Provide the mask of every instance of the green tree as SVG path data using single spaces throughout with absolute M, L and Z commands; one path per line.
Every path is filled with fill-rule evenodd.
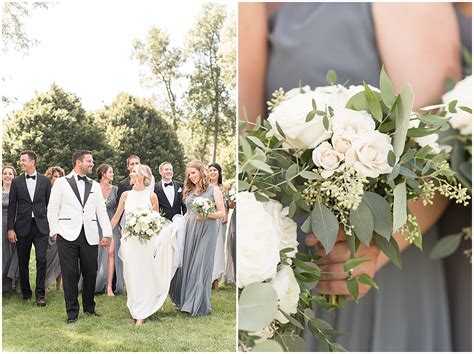
M 178 139 L 175 130 L 162 118 L 163 114 L 155 108 L 150 100 L 136 98 L 126 93 L 121 93 L 112 104 L 97 112 L 95 116 L 98 124 L 103 129 L 114 154 L 113 164 L 117 180 L 122 179 L 129 173 L 126 169 L 126 158 L 132 154 L 138 155 L 143 163 L 149 165 L 158 181 L 159 177 L 158 168 L 163 161 L 169 161 L 173 163 L 176 179 L 183 179 L 185 163 L 183 148 Z
M 219 143 L 226 144 L 235 133 L 235 102 L 221 66 L 223 63 L 221 49 L 222 45 L 221 36 L 224 22 L 226 18 L 226 8 L 223 4 L 208 3 L 203 6 L 195 24 L 188 33 L 186 40 L 186 52 L 194 64 L 194 70 L 190 77 L 190 87 L 187 93 L 187 104 L 190 118 L 189 127 L 193 133 L 193 142 L 200 150 L 200 159 L 205 161 L 210 148 L 211 161 L 216 161 Z
M 180 71 L 180 67 L 183 62 L 181 51 L 179 48 L 170 46 L 169 35 L 164 31 L 157 27 L 151 27 L 145 40 L 135 40 L 133 43 L 133 57 L 139 61 L 146 69 L 142 82 L 148 87 L 160 89 L 165 99 L 167 112 L 171 119 L 174 129 L 178 129 L 182 113 L 178 106 L 177 87 L 178 81 L 182 76 Z
M 84 110 L 78 97 L 71 93 L 66 92 L 54 83 L 48 92 L 40 94 L 25 104 L 22 109 L 14 113 L 4 121 L 3 140 L 3 151 L 2 156 L 4 164 L 18 162 L 20 151 L 28 149 L 34 151 L 38 154 L 37 170 L 44 173 L 48 167 L 55 165 L 61 166 L 67 171 L 72 169 L 72 153 L 77 149 L 88 149 L 92 151 L 96 163 L 106 162 L 111 156 L 111 151 L 108 147 L 104 134 L 93 121 L 92 116 Z

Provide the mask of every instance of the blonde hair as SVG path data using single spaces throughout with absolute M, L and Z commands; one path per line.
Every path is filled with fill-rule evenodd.
M 17 175 L 16 169 L 12 166 L 8 165 L 4 166 L 2 168 L 2 174 L 3 176 L 3 172 L 6 170 L 4 169 L 11 169 L 13 172 L 14 177 L 18 176 Z
M 200 176 L 200 180 L 198 184 L 202 191 L 202 192 L 206 191 L 210 183 L 210 180 L 205 165 L 201 161 L 197 160 L 193 160 L 186 165 L 186 170 L 189 168 L 194 168 L 199 171 Z M 196 184 L 192 183 L 186 171 L 185 183 L 184 181 L 183 201 L 190 193 L 196 189 Z
M 152 178 L 152 172 L 149 166 L 140 164 L 140 165 L 135 166 L 137 169 L 137 173 L 145 178 L 143 182 L 145 187 L 147 187 L 151 184 Z

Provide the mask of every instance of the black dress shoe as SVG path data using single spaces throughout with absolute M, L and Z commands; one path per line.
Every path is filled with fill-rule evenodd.
M 102 316 L 95 311 L 90 312 L 88 311 L 84 311 L 84 313 L 90 316 L 100 317 Z
M 67 325 L 68 324 L 71 324 L 76 322 L 77 321 L 77 317 L 73 317 L 75 318 L 69 318 L 65 321 Z
M 42 307 L 46 306 L 46 301 L 43 299 L 37 299 L 36 301 L 36 305 L 40 307 Z

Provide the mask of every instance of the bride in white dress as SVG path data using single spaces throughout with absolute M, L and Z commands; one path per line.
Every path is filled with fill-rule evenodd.
M 160 231 L 159 235 L 154 235 L 146 244 L 141 244 L 137 238 L 131 237 L 124 239 L 127 234 L 123 233 L 119 255 L 123 262 L 123 269 L 125 284 L 127 292 L 127 306 L 134 321 L 137 326 L 143 324 L 144 320 L 160 309 L 167 297 L 171 280 L 177 268 L 177 247 L 176 238 L 177 226 L 172 222 Z M 127 223 L 126 215 L 139 208 L 146 208 L 152 206 L 154 210 L 159 211 L 159 204 L 158 199 L 152 188 L 153 177 L 150 168 L 145 165 L 136 165 L 130 173 L 130 179 L 133 189 L 122 194 L 115 214 L 111 221 L 112 227 L 115 227 L 120 220 L 122 214 L 125 210 L 125 224 Z

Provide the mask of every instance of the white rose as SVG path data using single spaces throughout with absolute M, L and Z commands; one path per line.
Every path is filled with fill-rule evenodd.
M 151 236 L 153 233 L 153 231 L 150 227 L 147 231 L 146 229 L 146 234 Z
M 151 218 L 147 216 L 145 216 L 141 218 L 141 222 L 145 224 L 147 224 L 151 222 Z
M 135 225 L 136 221 L 137 221 L 135 217 L 131 217 L 129 221 L 128 220 L 128 224 L 132 225 L 131 226 Z
M 276 226 L 278 237 L 280 244 L 279 249 L 281 250 L 287 248 L 292 248 L 295 250 L 287 253 L 291 257 L 295 256 L 298 244 L 297 240 L 297 225 L 292 219 L 288 218 L 288 214 L 289 210 L 287 207 L 283 208 L 282 204 L 274 200 L 269 200 L 271 201 L 263 203 L 264 209 L 273 217 L 273 222 Z
M 458 82 L 452 90 L 443 95 L 442 99 L 444 103 L 448 103 L 454 100 L 457 100 L 457 106 L 464 106 L 472 108 L 472 76 L 469 76 L 464 79 Z M 457 108 L 457 113 L 453 114 L 452 118 L 449 121 L 450 125 L 455 129 L 459 129 L 461 134 L 465 135 L 472 134 L 472 114 Z
M 327 178 L 333 175 L 340 165 L 344 158 L 344 154 L 341 153 L 333 149 L 333 147 L 328 142 L 324 142 L 317 147 L 317 148 L 313 150 L 312 157 L 313 161 L 317 166 L 325 168 L 321 173 L 323 178 Z
M 334 133 L 331 139 L 332 146 L 333 146 L 335 150 L 343 154 L 345 154 L 352 146 L 353 137 L 349 136 L 339 133 Z
M 237 244 L 239 258 L 238 261 L 238 287 L 241 288 L 253 283 L 261 282 L 276 277 L 277 265 L 280 261 L 279 248 L 279 231 L 274 219 L 265 209 L 263 203 L 257 201 L 253 193 L 243 192 L 238 194 L 239 202 L 241 206 L 239 210 L 239 216 L 237 219 L 237 227 L 239 231 L 239 241 Z
M 297 95 L 282 102 L 269 116 L 268 121 L 272 126 L 274 131 L 277 132 L 276 121 L 278 123 L 286 137 L 285 140 L 289 146 L 294 148 L 309 149 L 313 148 L 331 137 L 331 132 L 325 130 L 322 117 L 316 115 L 310 122 L 306 122 L 306 116 L 312 109 L 312 99 L 318 100 L 313 91 L 307 93 Z M 322 108 L 317 107 L 322 110 Z
M 279 308 L 283 311 L 288 314 L 292 314 L 297 312 L 297 307 L 299 299 L 300 290 L 300 286 L 295 278 L 293 271 L 291 267 L 287 265 L 282 265 L 276 276 L 270 283 L 276 292 L 277 293 L 278 301 Z M 289 323 L 288 319 L 282 314 L 278 311 L 275 319 L 282 323 Z
M 318 110 L 325 111 L 327 106 L 331 106 L 335 110 L 337 110 L 345 107 L 348 101 L 352 95 L 350 91 L 345 87 L 341 85 L 331 85 L 333 86 L 319 87 L 315 89 L 315 102 L 316 100 Z
M 367 177 L 375 178 L 382 174 L 387 174 L 391 172 L 393 168 L 389 166 L 387 159 L 388 153 L 393 147 L 390 142 L 390 138 L 389 136 L 378 131 L 373 131 L 362 134 L 353 144 L 353 146 L 346 154 L 346 166 L 353 166 L 355 170 Z
M 133 229 L 136 233 L 140 233 L 141 229 L 141 225 L 140 224 L 136 224 L 133 228 Z
M 332 121 L 332 126 L 334 133 L 340 133 L 340 134 L 353 137 L 367 132 L 375 130 L 375 123 L 372 117 L 368 112 L 364 111 L 358 111 L 350 109 L 342 108 L 335 111 Z

